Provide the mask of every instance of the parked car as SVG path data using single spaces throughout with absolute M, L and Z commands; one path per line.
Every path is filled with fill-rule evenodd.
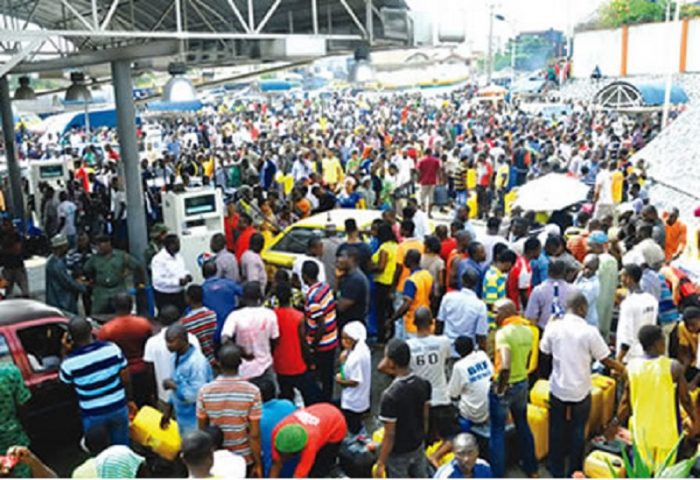
M 61 362 L 62 336 L 67 330 L 68 318 L 62 311 L 35 300 L 21 299 L 0 300 L 0 361 L 12 361 L 19 369 L 27 386 L 31 392 L 31 398 L 22 410 L 22 422 L 34 445 L 42 445 L 78 441 L 82 431 L 76 396 L 72 387 L 59 381 L 58 370 Z
M 319 213 L 298 221 L 286 228 L 274 238 L 261 254 L 264 261 L 269 265 L 279 268 L 291 269 L 297 257 L 306 253 L 309 239 L 314 236 L 318 236 L 326 239 L 331 232 L 345 238 L 345 220 L 351 218 L 356 220 L 358 227 L 361 231 L 368 231 L 373 220 L 381 217 L 382 212 L 378 210 L 348 209 L 335 209 L 328 212 Z

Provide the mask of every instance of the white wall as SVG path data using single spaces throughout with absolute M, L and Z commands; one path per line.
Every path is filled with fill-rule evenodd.
M 681 33 L 682 29 L 680 21 L 669 26 L 664 23 L 646 24 L 629 27 L 627 75 L 664 74 L 671 68 L 678 73 L 680 64 Z M 597 63 L 600 67 L 604 76 L 619 76 L 622 51 L 622 29 L 577 33 L 574 38 L 574 67 L 573 72 L 575 77 L 588 77 Z M 689 22 L 686 63 L 686 72 L 700 72 L 700 18 Z
M 675 22 L 670 25 L 660 23 L 634 26 L 629 28 L 628 56 L 627 69 L 628 75 L 659 74 L 666 74 L 671 67 L 674 72 L 678 71 L 680 58 L 681 24 Z
M 693 20 L 689 22 L 688 41 L 688 50 L 686 60 L 686 71 L 691 72 L 700 72 L 700 20 Z
M 601 69 L 601 73 L 605 76 L 618 76 L 620 73 L 621 51 L 621 41 L 622 35 L 620 30 L 604 30 L 600 31 L 585 32 L 574 35 L 574 50 L 573 73 L 575 77 L 589 77 L 596 65 Z

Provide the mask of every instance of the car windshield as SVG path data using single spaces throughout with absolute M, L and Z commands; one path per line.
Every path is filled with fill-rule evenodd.
M 18 330 L 17 334 L 21 342 L 32 369 L 36 372 L 50 371 L 57 370 L 60 364 L 61 346 L 61 339 L 66 329 L 66 324 L 56 322 L 26 328 Z
M 274 245 L 271 248 L 272 251 L 276 251 L 299 254 L 306 254 L 309 240 L 314 237 L 327 238 L 331 235 L 327 230 L 306 228 L 293 228 Z M 345 238 L 345 232 L 336 232 L 336 236 L 341 239 Z

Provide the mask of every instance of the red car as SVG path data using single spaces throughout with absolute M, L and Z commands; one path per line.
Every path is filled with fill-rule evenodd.
M 58 370 L 61 360 L 61 339 L 67 328 L 68 317 L 60 310 L 34 300 L 20 299 L 0 300 L 0 359 L 10 358 L 20 370 L 27 386 L 33 395 L 21 410 L 20 418 L 34 445 L 58 442 L 62 443 L 80 438 L 81 426 L 76 396 L 72 387 L 64 384 L 58 379 Z

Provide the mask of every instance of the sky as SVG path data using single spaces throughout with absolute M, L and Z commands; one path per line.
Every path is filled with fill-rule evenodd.
M 586 20 L 605 0 L 405 0 L 413 10 L 429 12 L 444 24 L 453 25 L 456 18 L 464 18 L 468 40 L 473 42 L 474 49 L 484 49 L 487 42 L 489 5 L 494 3 L 494 12 L 504 16 L 508 22 L 495 21 L 494 26 L 494 35 L 504 40 L 511 36 L 513 32 L 537 30 L 552 28 L 568 32 L 570 26 Z

